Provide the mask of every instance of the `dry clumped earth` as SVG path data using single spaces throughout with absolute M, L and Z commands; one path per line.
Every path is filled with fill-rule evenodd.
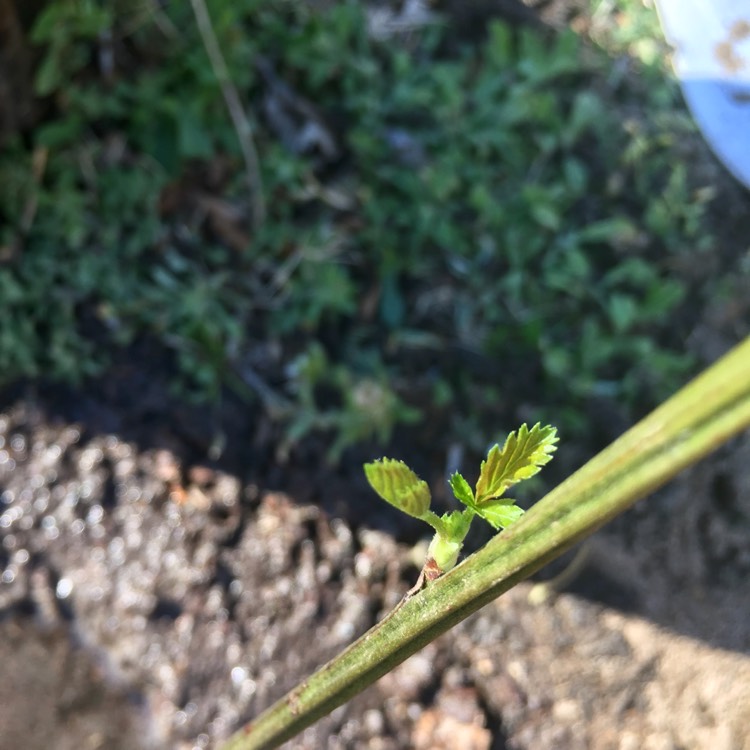
M 416 575 L 410 547 L 396 542 L 397 528 L 362 482 L 349 479 L 310 491 L 319 501 L 273 489 L 274 470 L 253 460 L 248 436 L 244 472 L 239 448 L 236 462 L 194 461 L 187 423 L 198 436 L 201 416 L 180 414 L 148 393 L 128 410 L 113 397 L 129 381 L 113 379 L 76 397 L 48 389 L 17 391 L 0 408 L 0 518 L 2 583 L 0 587 L 0 748 L 210 748 L 371 626 L 395 604 Z M 540 748 L 747 750 L 750 746 L 750 487 L 750 437 L 744 435 L 588 541 L 567 592 L 525 583 L 484 609 L 288 745 L 297 748 L 469 749 Z M 248 478 L 264 474 L 267 486 Z

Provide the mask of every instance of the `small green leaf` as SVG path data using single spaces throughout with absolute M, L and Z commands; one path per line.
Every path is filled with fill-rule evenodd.
M 508 499 L 496 499 L 487 501 L 477 508 L 477 513 L 481 517 L 496 529 L 502 529 L 507 527 L 518 519 L 524 514 L 524 510 Z
M 442 515 L 440 519 L 443 529 L 443 535 L 461 543 L 466 536 L 470 527 L 473 514 L 467 511 L 452 511 Z
M 364 465 L 364 470 L 369 483 L 379 496 L 400 510 L 414 517 L 421 518 L 428 510 L 431 498 L 429 487 L 426 482 L 422 480 L 403 462 L 395 459 L 384 458 Z
M 491 449 L 486 460 L 482 462 L 479 479 L 476 486 L 475 501 L 477 506 L 482 506 L 488 501 L 501 496 L 507 488 L 538 473 L 541 467 L 550 461 L 558 440 L 555 428 L 550 426 L 541 427 L 539 422 L 529 430 L 526 424 L 521 425 L 517 433 L 511 431 L 501 451 L 497 444 Z
M 465 479 L 459 472 L 455 472 L 450 478 L 449 482 L 455 497 L 464 504 L 470 507 L 474 506 L 474 495 L 468 483 Z

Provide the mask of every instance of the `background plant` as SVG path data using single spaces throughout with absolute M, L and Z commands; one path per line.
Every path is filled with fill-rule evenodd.
M 41 54 L 35 85 L 51 111 L 30 137 L 10 139 L 2 158 L 0 302 L 0 369 L 6 382 L 27 375 L 76 380 L 105 368 L 111 349 L 148 335 L 172 353 L 178 390 L 201 399 L 216 398 L 223 388 L 263 382 L 284 402 L 284 446 L 320 429 L 330 434 L 329 459 L 360 440 L 386 441 L 396 423 L 422 418 L 445 426 L 446 440 L 460 433 L 482 454 L 496 424 L 565 399 L 561 426 L 575 434 L 587 402 L 601 398 L 638 411 L 667 391 L 690 364 L 680 347 L 690 279 L 674 273 L 685 253 L 712 249 L 703 214 L 711 194 L 674 161 L 691 126 L 678 102 L 676 89 L 650 68 L 646 118 L 631 77 L 614 75 L 609 55 L 568 32 L 551 39 L 495 22 L 481 47 L 449 50 L 439 25 L 403 40 L 376 41 L 369 36 L 360 4 L 343 2 L 322 13 L 300 3 L 208 3 L 233 80 L 254 119 L 269 210 L 263 231 L 251 233 L 237 139 L 186 4 L 72 3 L 56 0 L 37 18 L 32 37 Z M 291 146 L 266 114 L 273 89 L 254 61 L 266 59 L 298 104 L 303 103 L 335 142 L 335 154 Z M 276 355 L 261 360 L 252 353 L 270 343 Z M 322 367 L 301 366 L 317 356 Z M 41 154 L 45 169 L 32 169 Z

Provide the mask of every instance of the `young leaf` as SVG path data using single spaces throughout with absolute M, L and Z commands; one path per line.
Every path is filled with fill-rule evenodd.
M 529 430 L 526 424 L 522 425 L 517 432 L 510 432 L 501 451 L 497 444 L 491 449 L 486 460 L 482 462 L 478 481 L 476 487 L 475 501 L 477 506 L 482 506 L 491 499 L 500 497 L 507 488 L 538 473 L 541 467 L 551 460 L 551 454 L 556 448 L 557 437 L 555 428 L 550 426 L 541 427 L 539 422 Z
M 477 513 L 492 526 L 497 530 L 505 528 L 520 518 L 523 514 L 524 510 L 515 504 L 509 499 L 494 499 L 486 502 L 477 508 Z
M 455 472 L 450 478 L 449 482 L 455 497 L 464 504 L 470 507 L 474 507 L 474 495 L 468 483 L 465 479 L 459 472 Z
M 466 536 L 470 527 L 473 514 L 468 513 L 465 511 L 452 511 L 442 515 L 440 519 L 443 526 L 443 535 L 462 543 Z
M 395 459 L 384 458 L 364 465 L 364 470 L 369 483 L 379 496 L 400 510 L 414 517 L 421 518 L 428 510 L 431 498 L 429 487 L 426 482 L 422 480 L 403 462 Z

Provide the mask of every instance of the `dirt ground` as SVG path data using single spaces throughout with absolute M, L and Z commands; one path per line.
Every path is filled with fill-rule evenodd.
M 75 390 L 40 383 L 21 384 L 0 394 L 0 750 L 211 748 L 388 613 L 415 579 L 414 531 L 378 500 L 365 484 L 358 459 L 332 472 L 318 466 L 315 452 L 282 466 L 274 462 L 268 419 L 257 409 L 228 400 L 213 410 L 185 406 L 169 396 L 164 356 L 144 343 L 122 355 L 107 377 Z M 745 434 L 607 527 L 537 581 L 521 585 L 464 622 L 288 745 L 302 749 L 531 750 L 750 750 L 750 436 Z M 733 294 L 707 304 L 685 346 L 706 364 L 713 361 L 748 332 L 750 289 L 739 283 Z M 583 448 L 562 444 L 557 461 L 566 467 L 580 461 Z M 735 210 L 750 218 L 750 195 L 729 187 Z
M 196 461 L 186 424 L 198 435 L 203 415 L 196 411 L 176 419 L 167 399 L 151 399 L 161 384 L 152 372 L 140 408 L 122 409 L 115 397 L 134 374 L 126 368 L 127 378 L 63 398 L 61 391 L 23 389 L 0 408 L 0 470 L 2 538 L 0 748 L 209 748 L 369 627 L 396 603 L 416 574 L 409 546 L 395 541 L 388 519 L 374 524 L 378 506 L 362 483 L 344 478 L 326 502 L 309 502 L 252 481 L 263 468 L 251 461 L 252 439 L 246 439 L 247 461 Z M 750 635 L 750 437 L 744 435 L 587 542 L 566 590 L 526 583 L 485 608 L 289 745 L 298 748 L 707 748 L 750 749 Z M 362 524 L 334 512 L 343 500 L 371 523 Z

